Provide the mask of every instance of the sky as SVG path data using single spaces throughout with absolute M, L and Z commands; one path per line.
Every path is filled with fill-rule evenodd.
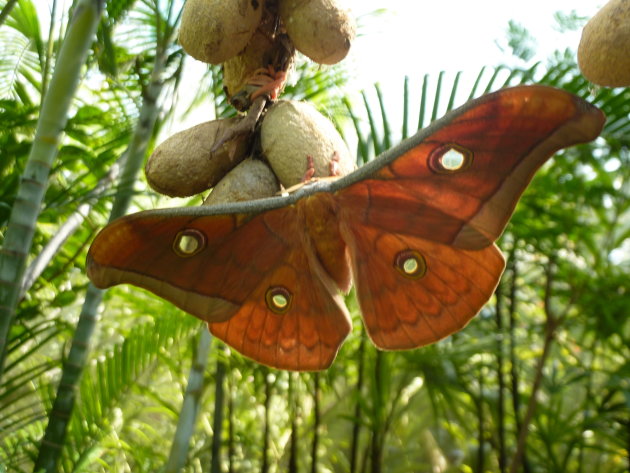
M 544 61 L 555 51 L 570 47 L 576 51 L 581 31 L 560 33 L 553 16 L 556 11 L 568 13 L 574 9 L 578 16 L 591 18 L 606 1 L 599 0 L 479 0 L 475 2 L 468 0 L 337 0 L 341 4 L 350 8 L 359 25 L 358 34 L 343 64 L 351 77 L 347 87 L 350 92 L 370 88 L 378 81 L 385 90 L 400 91 L 405 76 L 409 76 L 413 87 L 415 82 L 418 88 L 424 74 L 428 74 L 434 83 L 440 70 L 446 72 L 445 80 L 449 86 L 458 71 L 464 71 L 460 83 L 462 91 L 469 90 L 482 66 L 495 66 L 501 64 L 515 64 L 515 60 L 506 44 L 508 21 L 514 20 L 529 30 L 536 40 L 537 59 Z M 204 73 L 206 65 L 191 59 L 187 65 L 187 74 L 193 84 Z M 183 120 L 177 117 L 164 132 L 171 133 L 192 126 L 196 118 L 192 116 Z M 194 86 L 179 92 L 183 103 L 193 96 Z M 51 0 L 35 0 L 38 8 L 48 11 Z
M 580 16 L 591 18 L 605 2 L 601 0 L 530 0 L 526 2 L 511 0 L 438 0 L 434 1 L 400 0 L 337 0 L 349 8 L 359 24 L 358 35 L 343 63 L 351 78 L 346 88 L 351 91 L 371 88 L 378 81 L 385 90 L 398 95 L 406 75 L 418 89 L 425 73 L 434 81 L 440 71 L 446 71 L 445 81 L 452 81 L 457 71 L 464 71 L 460 83 L 462 91 L 469 90 L 482 66 L 495 66 L 501 64 L 515 64 L 515 60 L 506 44 L 508 21 L 514 20 L 529 30 L 536 41 L 536 59 L 544 61 L 556 50 L 563 50 L 568 47 L 577 50 L 581 32 L 559 32 L 553 14 L 558 11 L 569 14 L 573 9 Z M 171 133 L 194 125 L 195 115 L 175 121 L 166 133 Z M 188 66 L 190 76 L 202 75 L 205 67 L 202 63 L 190 60 Z
M 387 2 L 375 0 L 345 0 L 360 24 L 360 36 L 356 39 L 348 58 L 350 69 L 356 72 L 356 82 L 360 89 L 376 81 L 387 82 L 393 79 L 400 81 L 403 76 L 420 77 L 426 73 L 435 74 L 442 70 L 454 73 L 461 70 L 475 75 L 483 65 L 495 65 L 512 61 L 510 50 L 502 51 L 496 43 L 506 45 L 506 33 L 509 20 L 514 20 L 529 30 L 536 39 L 537 58 L 543 60 L 557 49 L 563 49 L 569 46 L 576 50 L 580 37 L 580 31 L 559 33 L 553 16 L 556 11 L 568 13 L 574 10 L 580 16 L 591 18 L 604 2 L 596 0 L 530 0 L 526 2 L 511 0 L 482 0 L 474 2 L 463 0 L 441 0 L 435 1 L 391 0 Z M 379 15 L 367 15 L 387 4 L 387 11 Z

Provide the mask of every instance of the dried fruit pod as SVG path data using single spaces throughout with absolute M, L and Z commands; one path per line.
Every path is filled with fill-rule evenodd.
M 583 75 L 592 82 L 607 87 L 630 86 L 630 0 L 610 0 L 584 27 L 578 50 L 578 62 Z
M 325 177 L 333 175 L 346 175 L 354 169 L 354 161 L 344 141 L 332 122 L 320 113 L 311 105 L 305 102 L 291 101 L 280 101 L 270 108 L 263 120 L 261 128 L 261 144 L 263 153 L 283 186 L 287 188 L 299 183 L 306 177 Z M 307 176 L 311 159 L 314 170 L 313 176 Z
M 165 195 L 183 197 L 198 194 L 212 187 L 231 169 L 246 157 L 250 146 L 250 135 L 229 141 L 212 153 L 211 149 L 218 138 L 222 136 L 226 128 L 234 126 L 239 118 L 232 118 L 206 122 L 180 132 L 173 135 L 157 146 L 147 162 L 145 170 L 148 182 L 153 189 Z
M 355 23 L 348 10 L 342 9 L 335 0 L 280 0 L 279 6 L 280 14 L 286 29 L 287 33 L 295 45 L 296 49 L 314 61 L 321 64 L 334 64 L 342 60 L 348 53 L 351 43 L 355 36 L 356 28 Z
M 279 192 L 280 187 L 276 178 L 269 166 L 259 160 L 248 158 L 243 161 L 230 171 L 225 176 L 213 189 L 202 205 L 214 205 L 224 203 L 252 200 L 274 196 Z
M 186 52 L 194 58 L 207 63 L 219 64 L 236 55 L 245 48 L 260 22 L 264 5 L 263 0 L 187 0 L 183 10 L 179 35 L 179 41 Z

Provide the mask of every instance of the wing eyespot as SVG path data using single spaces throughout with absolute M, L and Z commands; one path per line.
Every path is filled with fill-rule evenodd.
M 173 242 L 173 251 L 179 256 L 184 258 L 193 256 L 203 250 L 206 246 L 207 240 L 205 234 L 198 230 L 194 229 L 188 229 L 178 232 Z
M 414 280 L 423 277 L 426 273 L 427 267 L 425 258 L 416 250 L 404 250 L 397 254 L 394 260 L 394 266 L 399 273 L 405 278 Z
M 439 147 L 432 152 L 428 158 L 428 166 L 433 172 L 441 174 L 450 174 L 460 172 L 469 168 L 473 160 L 473 153 L 472 151 L 454 143 L 450 143 Z
M 268 289 L 265 295 L 265 301 L 268 308 L 276 314 L 281 315 L 285 313 L 290 309 L 292 300 L 292 295 L 289 290 L 282 286 L 275 286 Z

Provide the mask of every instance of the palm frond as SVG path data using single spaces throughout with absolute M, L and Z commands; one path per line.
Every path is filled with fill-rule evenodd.
M 73 471 L 77 464 L 85 461 L 99 444 L 112 430 L 112 410 L 120 407 L 124 408 L 124 396 L 142 379 L 146 379 L 151 373 L 159 359 L 177 343 L 184 343 L 197 331 L 199 324 L 195 319 L 178 314 L 176 310 L 167 310 L 158 318 L 134 327 L 121 344 L 115 344 L 107 354 L 95 361 L 82 377 L 76 404 L 69 425 L 68 437 L 63 449 L 61 462 L 64 471 Z

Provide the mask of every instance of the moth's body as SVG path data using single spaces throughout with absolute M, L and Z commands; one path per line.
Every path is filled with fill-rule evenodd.
M 307 247 L 314 249 L 314 258 L 332 278 L 342 292 L 347 293 L 350 289 L 352 282 L 350 263 L 348 256 L 346 244 L 339 228 L 339 206 L 332 194 L 324 189 L 297 201 L 295 205 L 298 218 L 305 234 L 304 237 L 307 241 Z
M 149 211 L 119 219 L 100 232 L 88 255 L 88 275 L 99 288 L 127 282 L 149 289 L 208 323 L 212 333 L 242 353 L 262 363 L 283 369 L 314 370 L 329 366 L 350 329 L 350 318 L 341 294 L 354 284 L 362 316 L 372 341 L 381 349 L 407 349 L 434 342 L 464 327 L 492 295 L 505 263 L 494 242 L 500 236 L 519 198 L 538 168 L 558 149 L 595 139 L 604 124 L 603 114 L 585 102 L 565 92 L 545 87 L 532 86 L 506 89 L 470 102 L 346 177 L 312 181 L 292 190 L 287 196 L 219 206 Z

